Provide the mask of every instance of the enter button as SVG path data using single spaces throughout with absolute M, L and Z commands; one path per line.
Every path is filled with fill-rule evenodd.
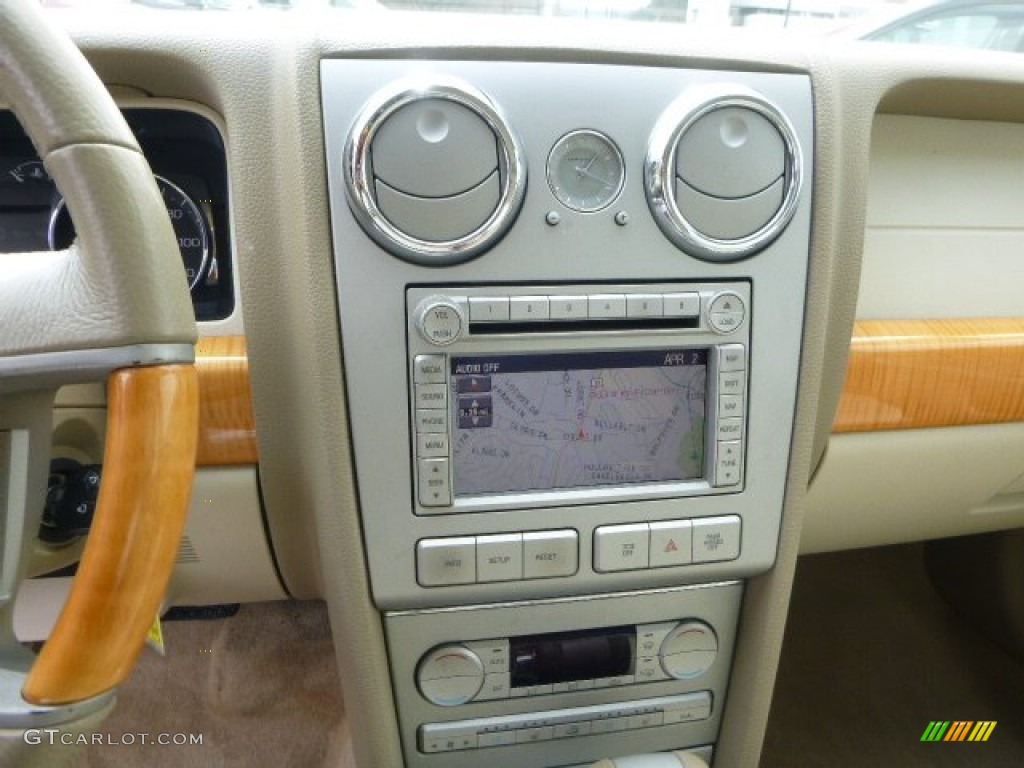
M 523 534 L 523 547 L 524 579 L 530 579 L 570 576 L 576 573 L 578 566 L 578 537 L 575 530 L 557 530 L 553 531 L 527 532 Z
M 741 519 L 737 516 L 727 516 L 723 517 L 701 518 L 692 520 L 693 528 L 692 549 L 694 563 L 702 563 L 733 560 L 739 557 L 741 540 Z

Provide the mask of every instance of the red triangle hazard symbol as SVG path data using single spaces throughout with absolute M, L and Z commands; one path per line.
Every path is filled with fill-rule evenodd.
M 670 539 L 663 551 L 667 553 L 670 552 L 674 552 L 678 550 L 678 548 L 674 540 L 675 539 Z

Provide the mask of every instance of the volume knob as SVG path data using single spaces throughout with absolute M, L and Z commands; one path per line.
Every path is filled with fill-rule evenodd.
M 430 702 L 440 706 L 457 706 L 471 701 L 482 687 L 484 679 L 484 666 L 477 654 L 461 645 L 444 645 L 436 648 L 422 658 L 417 670 L 417 682 L 421 693 Z
M 432 344 L 440 346 L 448 345 L 456 341 L 463 329 L 463 316 L 458 306 L 451 298 L 440 296 L 432 296 L 422 301 L 418 306 L 415 314 L 417 328 L 425 340 Z
M 677 679 L 692 679 L 703 675 L 714 663 L 718 650 L 717 638 L 712 628 L 703 622 L 691 620 L 681 622 L 664 638 L 659 653 L 661 664 L 666 674 Z

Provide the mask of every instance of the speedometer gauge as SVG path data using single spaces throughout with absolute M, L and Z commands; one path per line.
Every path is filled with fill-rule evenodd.
M 194 289 L 205 274 L 210 260 L 210 247 L 209 230 L 202 212 L 193 199 L 175 184 L 159 176 L 154 176 L 174 230 L 190 290 Z M 73 242 L 75 234 L 70 215 L 62 198 L 53 210 L 48 227 L 48 244 L 52 250 L 66 249 Z

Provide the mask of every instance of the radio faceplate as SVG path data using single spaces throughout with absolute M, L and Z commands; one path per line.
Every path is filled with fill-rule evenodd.
M 445 514 L 742 492 L 751 292 L 748 282 L 692 283 L 412 287 L 407 292 L 411 439 L 416 492 L 412 503 L 417 514 Z

